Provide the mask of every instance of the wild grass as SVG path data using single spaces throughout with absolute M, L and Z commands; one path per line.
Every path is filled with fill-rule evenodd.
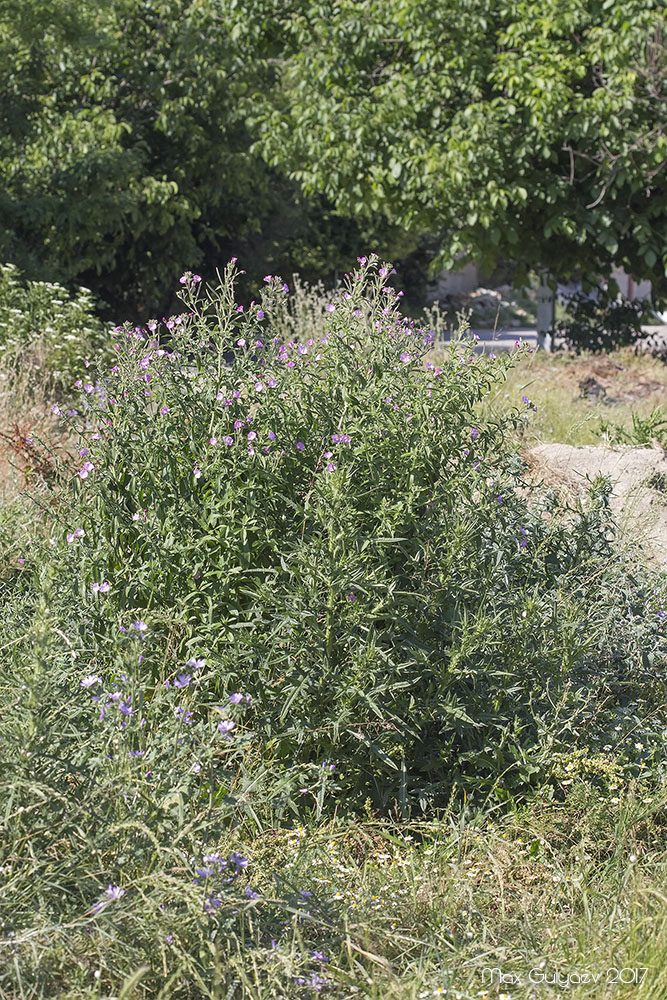
M 589 445 L 610 443 L 604 425 L 611 423 L 629 428 L 633 426 L 633 417 L 645 418 L 667 398 L 667 366 L 664 361 L 624 350 L 608 356 L 560 356 L 535 352 L 509 374 L 506 384 L 495 388 L 488 403 L 499 413 L 516 404 L 525 394 L 538 406 L 529 424 L 523 429 L 522 442 L 525 447 L 543 443 L 556 442 L 573 445 Z
M 429 339 L 393 324 L 379 279 L 370 300 L 297 296 L 290 307 L 272 278 L 261 312 L 274 310 L 278 347 L 260 380 L 276 392 L 263 411 L 255 401 L 260 349 L 241 351 L 229 282 L 212 301 L 217 329 L 204 309 L 170 354 L 133 330 L 117 353 L 117 382 L 105 373 L 82 388 L 81 403 L 60 401 L 69 435 L 63 458 L 43 434 L 56 476 L 33 474 L 26 489 L 0 506 L 0 716 L 0 999 L 5 1000 L 261 1000 L 458 997 L 667 999 L 666 835 L 665 582 L 616 554 L 604 484 L 597 484 L 584 507 L 565 509 L 547 492 L 527 492 L 519 454 L 536 421 L 565 419 L 567 394 L 586 370 L 548 359 L 463 363 L 458 348 L 424 370 Z M 626 369 L 595 370 L 617 387 L 660 380 L 653 367 L 627 359 Z M 16 376 L 20 399 L 32 399 L 34 384 Z M 555 365 L 561 397 L 546 395 Z M 245 430 L 242 447 L 217 445 Z

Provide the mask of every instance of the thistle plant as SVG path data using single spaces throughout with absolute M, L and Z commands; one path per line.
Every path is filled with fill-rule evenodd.
M 284 316 L 288 287 L 276 276 L 267 276 L 260 298 L 245 309 L 235 300 L 236 261 L 231 261 L 213 289 L 188 272 L 182 279 L 183 313 L 164 322 L 116 329 L 115 365 L 80 386 L 81 402 L 64 418 L 79 437 L 80 462 L 57 533 L 65 553 L 71 599 L 91 606 L 90 632 L 108 661 L 113 644 L 140 620 L 146 631 L 136 670 L 150 687 L 165 684 L 175 665 L 204 650 L 209 668 L 206 698 L 237 690 L 251 695 L 255 746 L 286 773 L 331 762 L 348 805 L 370 796 L 378 808 L 428 808 L 461 787 L 496 794 L 529 785 L 539 768 L 530 757 L 545 729 L 560 725 L 553 706 L 568 695 L 568 672 L 587 650 L 581 619 L 589 569 L 609 547 L 603 511 L 563 519 L 551 499 L 530 487 L 508 436 L 523 414 L 516 410 L 501 420 L 484 419 L 482 401 L 517 358 L 476 354 L 473 339 L 456 338 L 437 367 L 429 358 L 435 333 L 401 316 L 390 265 L 364 257 L 323 309 L 317 327 L 288 342 L 274 334 L 272 316 Z

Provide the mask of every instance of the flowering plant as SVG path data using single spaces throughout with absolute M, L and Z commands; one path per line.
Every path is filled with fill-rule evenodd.
M 232 260 L 214 289 L 187 273 L 181 281 L 184 313 L 144 328 L 118 328 L 113 367 L 81 387 L 81 406 L 69 420 L 87 458 L 73 478 L 69 522 L 63 528 L 76 596 L 93 601 L 97 635 L 117 633 L 118 623 L 136 617 L 150 628 L 140 656 L 142 674 L 159 685 L 172 659 L 205 649 L 210 669 L 209 696 L 225 691 L 252 692 L 255 739 L 263 757 L 295 771 L 295 783 L 324 760 L 341 762 L 335 778 L 350 804 L 370 796 L 380 809 L 440 803 L 454 785 L 485 790 L 526 786 L 539 768 L 530 751 L 559 720 L 553 704 L 565 692 L 569 668 L 586 653 L 586 632 L 570 625 L 581 612 L 586 566 L 606 551 L 605 514 L 561 517 L 556 502 L 527 484 L 522 464 L 506 436 L 531 401 L 501 420 L 485 418 L 480 405 L 515 357 L 479 355 L 472 339 L 457 339 L 433 362 L 434 333 L 401 316 L 390 265 L 364 257 L 323 309 L 319 329 L 288 340 L 274 334 L 273 315 L 283 316 L 289 290 L 280 278 L 267 276 L 259 300 L 245 309 L 235 301 L 236 262 Z M 220 721 L 219 732 L 231 745 L 241 735 L 233 719 Z

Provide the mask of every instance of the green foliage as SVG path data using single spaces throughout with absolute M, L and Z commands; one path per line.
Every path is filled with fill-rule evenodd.
M 110 329 L 96 317 L 94 298 L 88 289 L 79 288 L 73 293 L 55 283 L 23 281 L 17 268 L 10 264 L 0 265 L 0 354 L 20 357 L 22 366 L 32 362 L 58 387 L 69 386 L 72 380 L 85 372 L 86 361 L 94 354 L 98 354 L 108 340 Z
M 88 642 L 99 635 L 101 664 L 112 662 L 101 637 L 146 628 L 136 700 L 170 677 L 178 664 L 204 651 L 215 681 L 203 685 L 209 699 L 233 690 L 252 695 L 251 740 L 263 758 L 290 775 L 291 792 L 273 807 L 298 811 L 298 788 L 315 783 L 318 810 L 324 809 L 324 784 L 357 809 L 368 795 L 380 809 L 427 809 L 446 801 L 453 789 L 504 797 L 540 780 L 550 740 L 574 722 L 579 702 L 568 681 L 597 635 L 585 599 L 599 560 L 609 558 L 609 520 L 603 491 L 586 511 L 565 518 L 554 499 L 530 489 L 507 436 L 521 416 L 485 421 L 478 407 L 512 361 L 475 355 L 464 342 L 454 342 L 439 369 L 423 364 L 434 335 L 399 317 L 386 267 L 363 262 L 322 312 L 319 324 L 286 343 L 274 340 L 275 325 L 285 328 L 285 292 L 281 280 L 268 275 L 261 305 L 239 313 L 234 294 L 235 265 L 229 265 L 219 287 L 204 292 L 194 276 L 184 276 L 186 312 L 160 327 L 122 332 L 113 369 L 84 387 L 82 403 L 67 424 L 80 436 L 81 460 L 68 507 L 61 503 L 55 536 L 69 600 L 89 605 L 93 624 L 80 626 Z
M 366 995 L 376 1000 L 478 984 L 479 936 L 488 936 L 495 961 L 518 967 L 535 951 L 535 925 L 562 965 L 558 942 L 580 912 L 580 949 L 633 965 L 662 964 L 661 914 L 647 908 L 645 889 L 660 882 L 664 866 L 660 807 L 665 775 L 665 591 L 654 578 L 628 569 L 611 550 L 607 483 L 596 482 L 586 509 L 568 510 L 525 481 L 511 433 L 524 414 L 485 418 L 481 408 L 518 358 L 479 356 L 464 339 L 451 345 L 437 368 L 427 358 L 432 333 L 400 319 L 385 271 L 365 261 L 331 300 L 302 291 L 288 298 L 280 280 L 268 275 L 260 304 L 239 313 L 231 264 L 216 289 L 185 275 L 185 312 L 160 326 L 118 330 L 114 364 L 93 375 L 63 419 L 81 445 L 77 463 L 59 469 L 72 485 L 0 508 L 0 716 L 4 719 L 0 744 L 0 994 L 41 998 L 161 997 L 165 1000 Z M 629 898 L 641 903 L 641 919 L 608 930 Z M 414 821 L 421 809 L 442 813 L 442 822 Z M 533 791 L 530 813 L 516 804 Z M 475 799 L 494 813 L 470 812 Z
M 431 232 L 443 236 L 442 264 L 453 266 L 461 253 L 491 268 L 500 255 L 530 270 L 540 266 L 562 276 L 578 269 L 592 279 L 618 263 L 638 278 L 650 278 L 658 302 L 667 296 L 663 239 L 666 223 L 666 193 L 660 180 L 666 154 L 665 115 L 664 6 L 656 0 L 567 0 L 446 1 L 427 7 L 417 0 L 398 0 L 388 28 L 385 5 L 374 0 L 345 0 L 334 5 L 305 2 L 237 4 L 229 0 L 250 60 L 265 59 L 266 79 L 247 101 L 247 112 L 261 131 L 260 147 L 270 162 L 288 171 L 306 190 L 322 192 L 343 212 L 366 219 L 383 214 L 411 232 Z M 272 48 L 256 31 L 268 22 Z
M 606 435 L 612 444 L 623 444 L 643 446 L 651 446 L 656 440 L 664 446 L 667 446 L 667 414 L 659 405 L 644 417 L 634 411 L 631 415 L 632 421 L 632 427 L 628 429 L 615 422 L 602 421 L 601 432 Z
M 168 0 L 157 5 L 146 0 L 110 0 L 72 4 L 37 2 L 27 5 L 6 0 L 0 6 L 0 93 L 5 127 L 0 135 L 1 210 L 0 258 L 16 262 L 30 277 L 86 284 L 114 308 L 114 314 L 146 315 L 168 308 L 170 291 L 185 266 L 205 268 L 208 260 L 219 260 L 222 252 L 241 254 L 257 264 L 256 281 L 267 270 L 296 267 L 309 277 L 328 274 L 353 252 L 360 239 L 355 222 L 338 219 L 322 198 L 304 199 L 297 185 L 267 167 L 259 152 L 253 151 L 241 103 L 256 75 L 254 63 L 244 63 L 230 35 L 231 24 L 218 0 Z M 384 226 L 383 243 L 393 227 Z
M 578 353 L 585 351 L 595 353 L 605 353 L 625 347 L 635 346 L 642 337 L 642 323 L 646 310 L 646 302 L 618 298 L 603 290 L 596 290 L 595 298 L 580 292 L 569 299 L 567 313 L 564 318 L 554 324 L 553 333 L 558 347 Z

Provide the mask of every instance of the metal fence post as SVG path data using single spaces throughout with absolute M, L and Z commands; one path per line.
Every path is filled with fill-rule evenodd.
M 537 341 L 538 347 L 548 352 L 552 352 L 552 335 L 551 331 L 555 320 L 555 293 L 548 283 L 548 274 L 543 271 L 540 275 L 540 281 L 537 292 Z

